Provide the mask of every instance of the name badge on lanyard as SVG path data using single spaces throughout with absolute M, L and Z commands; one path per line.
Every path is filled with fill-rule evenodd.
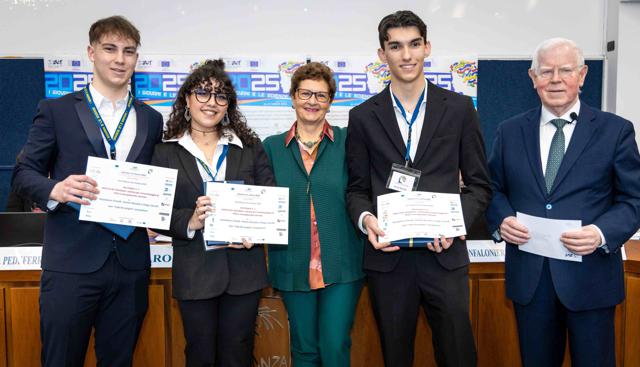
M 107 141 L 110 147 L 110 152 L 109 156 L 111 160 L 116 160 L 116 144 L 121 135 L 132 106 L 133 98 L 129 91 L 126 107 L 113 135 L 110 134 L 97 108 L 93 99 L 88 84 L 83 91 L 90 110 L 94 118 L 104 137 Z
M 412 128 L 419 114 L 419 110 L 421 105 L 424 100 L 424 94 L 425 90 L 423 90 L 417 102 L 410 120 L 407 119 L 406 111 L 405 110 L 401 103 L 395 95 L 392 95 L 404 119 L 408 126 L 408 137 L 406 145 L 405 162 L 404 166 L 393 162 L 390 173 L 388 178 L 386 188 L 397 191 L 413 191 L 417 190 L 418 185 L 421 175 L 421 171 L 420 170 L 409 167 L 411 146 L 412 142 Z
M 196 159 L 203 169 L 207 174 L 211 180 L 208 182 L 216 182 L 217 175 L 228 153 L 229 148 L 228 144 L 223 145 L 223 150 L 216 164 L 216 171 L 215 176 L 211 171 L 205 162 L 196 157 Z M 205 187 L 207 181 L 203 181 L 203 192 L 207 193 L 206 192 L 206 185 Z

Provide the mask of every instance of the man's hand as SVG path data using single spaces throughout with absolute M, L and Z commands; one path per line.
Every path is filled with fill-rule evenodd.
M 566 232 L 562 234 L 560 239 L 564 246 L 574 254 L 584 256 L 592 253 L 601 245 L 602 241 L 599 231 L 592 225 L 584 226 L 579 230 Z
M 376 250 L 380 250 L 386 252 L 390 252 L 397 251 L 401 248 L 398 246 L 390 246 L 390 242 L 379 243 L 376 236 L 384 236 L 384 232 L 379 228 L 377 218 L 372 215 L 366 215 L 363 221 L 363 226 L 367 231 L 368 235 L 368 239 L 371 244 Z
M 70 175 L 64 180 L 57 183 L 52 190 L 49 196 L 49 199 L 62 203 L 73 202 L 82 205 L 90 205 L 90 200 L 95 200 L 99 191 L 97 187 L 97 182 L 88 176 L 84 175 Z
M 517 221 L 516 217 L 511 216 L 504 219 L 500 226 L 500 235 L 505 241 L 513 244 L 520 245 L 527 243 L 530 238 L 530 236 L 526 227 Z

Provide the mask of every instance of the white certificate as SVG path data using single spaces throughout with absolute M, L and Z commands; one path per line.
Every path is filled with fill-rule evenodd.
M 583 226 L 580 220 L 563 220 L 551 219 L 533 216 L 517 212 L 517 221 L 527 227 L 530 237 L 526 244 L 518 246 L 519 250 L 550 258 L 580 262 L 582 261 L 582 256 L 574 254 L 567 249 L 560 240 L 561 234 L 564 232 L 578 230 Z
M 169 229 L 177 178 L 177 170 L 153 166 L 93 157 L 88 157 L 86 174 L 97 182 L 100 192 L 95 200 L 91 201 L 91 205 L 82 205 L 80 211 L 80 220 L 150 228 Z
M 289 193 L 289 188 L 208 182 L 206 186 L 206 193 L 212 200 L 212 213 L 205 219 L 204 234 L 204 239 L 208 241 L 219 241 L 239 243 L 244 239 L 255 244 L 277 244 L 288 245 Z
M 449 238 L 463 236 L 466 232 L 459 194 L 451 194 L 417 191 L 392 193 L 378 196 L 377 203 L 378 222 L 381 229 L 385 232 L 385 236 L 378 237 L 380 242 L 396 241 L 411 238 L 431 238 L 443 236 Z

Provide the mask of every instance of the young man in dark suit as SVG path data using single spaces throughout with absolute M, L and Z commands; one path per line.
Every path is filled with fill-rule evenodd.
M 78 220 L 79 212 L 68 204 L 89 205 L 99 194 L 99 183 L 84 174 L 88 157 L 92 156 L 146 164 L 150 162 L 154 147 L 161 139 L 162 119 L 160 114 L 131 96 L 128 85 L 137 61 L 140 38 L 138 30 L 126 18 L 115 16 L 97 21 L 90 27 L 88 57 L 93 63 L 93 81 L 86 89 L 54 100 L 41 100 L 21 158 L 14 169 L 13 184 L 18 193 L 34 200 L 39 207 L 48 209 L 43 251 L 40 296 L 42 362 L 44 366 L 83 366 L 91 328 L 95 328 L 95 349 L 99 366 L 130 366 L 139 332 L 148 306 L 147 292 L 150 262 L 148 237 L 144 228 L 136 228 L 126 239 L 97 223 Z
M 425 248 L 402 248 L 377 241 L 377 236 L 383 233 L 378 225 L 375 205 L 377 196 L 392 192 L 386 185 L 394 163 L 421 171 L 417 190 L 444 193 L 459 193 L 459 173 L 467 187 L 461 196 L 465 224 L 469 227 L 482 215 L 491 197 L 483 141 L 476 111 L 470 98 L 442 89 L 426 80 L 424 74 L 424 59 L 430 54 L 431 46 L 427 39 L 426 24 L 411 11 L 399 11 L 383 18 L 378 27 L 380 46 L 377 56 L 390 67 L 391 83 L 383 91 L 352 110 L 349 116 L 347 144 L 347 158 L 349 166 L 348 206 L 352 219 L 368 237 L 370 245 L 365 247 L 364 261 L 374 312 L 380 332 L 385 366 L 412 366 L 416 323 L 420 306 L 424 308 L 432 331 L 436 360 L 440 366 L 475 366 L 476 354 L 469 315 L 468 256 L 464 238 L 437 238 Z
M 615 306 L 624 300 L 623 266 L 620 248 L 640 226 L 640 160 L 632 123 L 618 116 L 591 108 L 579 99 L 579 92 L 587 74 L 583 53 L 573 41 L 558 38 L 545 41 L 536 49 L 529 73 L 542 105 L 499 124 L 489 163 L 494 196 L 487 212 L 487 221 L 491 230 L 507 242 L 505 263 L 507 295 L 514 303 L 523 366 L 562 366 L 568 332 L 572 366 L 612 367 L 616 365 L 614 327 Z M 518 246 L 526 243 L 535 235 L 516 218 L 518 212 L 548 219 L 581 220 L 582 228 L 565 232 L 547 245 L 563 246 L 574 254 L 582 256 L 581 262 L 560 260 L 520 250 Z

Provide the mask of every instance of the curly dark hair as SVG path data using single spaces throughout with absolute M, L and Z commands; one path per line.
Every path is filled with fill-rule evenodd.
M 296 69 L 291 80 L 291 85 L 289 93 L 292 98 L 294 96 L 302 81 L 307 80 L 325 81 L 329 88 L 330 100 L 333 101 L 336 91 L 336 83 L 333 77 L 333 71 L 327 66 L 318 62 L 310 62 Z
M 240 139 L 242 143 L 250 146 L 259 141 L 257 134 L 247 125 L 246 120 L 238 108 L 238 102 L 237 95 L 230 79 L 224 69 L 225 65 L 222 59 L 215 60 L 207 60 L 191 72 L 181 87 L 174 103 L 172 107 L 172 111 L 166 124 L 166 130 L 164 133 L 164 140 L 172 139 L 181 137 L 187 130 L 191 133 L 191 124 L 185 119 L 184 114 L 187 107 L 186 97 L 196 88 L 202 86 L 206 89 L 210 90 L 214 89 L 212 80 L 216 82 L 215 89 L 215 93 L 223 93 L 227 95 L 229 101 L 227 112 L 230 122 L 226 127 L 221 124 L 216 124 L 216 130 L 220 136 L 224 136 L 231 137 L 229 130 L 233 131 Z

